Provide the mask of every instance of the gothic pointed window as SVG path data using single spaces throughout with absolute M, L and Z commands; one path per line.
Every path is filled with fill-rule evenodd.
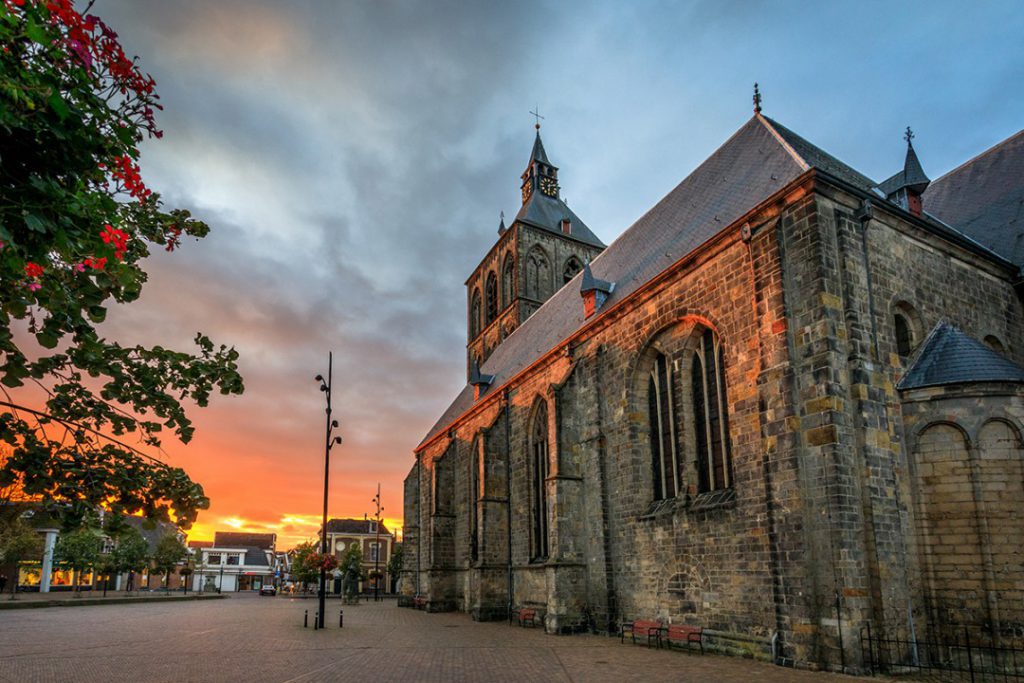
M 479 335 L 481 328 L 481 298 L 479 289 L 474 289 L 471 299 L 470 314 L 470 338 L 472 339 Z
M 699 490 L 703 492 L 729 488 L 732 483 L 730 442 L 729 438 L 723 354 L 720 341 L 711 330 L 705 330 L 701 335 L 693 356 L 692 373 L 693 428 L 695 439 Z
M 512 254 L 510 253 L 505 256 L 502 271 L 502 306 L 505 307 L 509 306 L 514 298 L 514 260 Z
M 551 269 L 550 262 L 542 249 L 535 247 L 527 256 L 526 278 L 527 277 L 526 295 L 537 301 L 544 301 L 550 296 L 551 280 Z
M 497 280 L 495 273 L 491 272 L 487 276 L 485 292 L 486 308 L 486 314 L 485 325 L 488 325 L 497 318 L 498 310 L 498 303 Z
M 676 417 L 674 407 L 674 385 L 673 366 L 665 355 L 658 353 L 648 379 L 649 436 L 650 435 L 655 500 L 662 500 L 675 497 L 678 492 L 678 462 L 676 428 Z
M 534 411 L 529 447 L 531 459 L 531 519 L 532 523 L 531 538 L 531 557 L 536 560 L 548 558 L 548 538 L 547 487 L 546 480 L 548 476 L 548 425 L 547 406 L 545 401 L 539 400 Z
M 563 284 L 569 282 L 576 274 L 582 270 L 582 265 L 578 259 L 574 256 L 569 258 L 564 267 L 563 272 Z

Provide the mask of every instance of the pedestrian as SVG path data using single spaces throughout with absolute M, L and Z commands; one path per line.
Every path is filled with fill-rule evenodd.
M 135 572 L 133 570 L 128 573 L 126 584 L 126 591 L 129 592 L 133 591 L 134 589 Z
M 0 573 L 0 594 L 4 591 L 7 581 L 8 580 L 6 574 L 2 573 Z

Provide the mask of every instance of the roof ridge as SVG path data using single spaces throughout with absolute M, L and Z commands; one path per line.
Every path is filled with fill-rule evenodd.
M 1024 136 L 1024 129 L 1015 133 L 986 149 L 945 173 L 931 183 L 933 186 L 949 176 L 974 163 L 986 156 L 1007 145 L 1019 137 Z
M 804 171 L 810 170 L 811 166 L 785 139 L 783 135 L 774 127 L 779 124 L 757 112 L 754 117 L 760 121 L 772 135 L 776 140 L 792 157 L 796 162 L 802 166 Z

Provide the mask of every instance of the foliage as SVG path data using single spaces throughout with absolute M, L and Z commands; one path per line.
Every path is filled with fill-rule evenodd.
M 154 520 L 172 517 L 186 529 L 209 503 L 202 489 L 179 468 L 170 467 L 113 438 L 135 433 L 144 446 L 159 447 L 164 428 L 186 443 L 193 437 L 193 427 L 181 403 L 188 400 L 205 407 L 213 390 L 232 395 L 243 392 L 236 351 L 196 334 L 197 353 L 178 352 L 161 347 L 125 346 L 101 337 L 96 329 L 110 304 L 137 300 L 147 276 L 141 265 L 152 245 L 173 251 L 183 236 L 205 237 L 209 227 L 181 209 L 167 209 L 142 180 L 138 163 L 140 141 L 161 135 L 153 118 L 159 107 L 154 81 L 125 56 L 114 32 L 98 17 L 78 13 L 70 0 L 3 0 L 0 6 L 0 319 L 0 402 L 13 410 L 0 416 L 0 442 L 8 451 L 0 460 L 0 487 L 15 485 L 28 497 L 44 500 L 67 514 L 74 525 L 88 509 L 103 506 L 118 514 L 143 513 Z M 46 391 L 45 411 L 26 410 L 8 390 L 22 388 L 29 381 Z
M 317 549 L 318 545 L 311 542 L 306 542 L 296 547 L 293 555 L 291 573 L 294 579 L 302 583 L 305 588 L 309 584 L 319 580 L 319 567 L 316 563 L 316 559 L 319 554 Z
M 132 571 L 139 572 L 145 567 L 148 561 L 149 548 L 146 541 L 138 530 L 131 526 L 127 526 L 115 537 L 115 547 L 111 554 L 115 573 L 123 573 Z
M 90 527 L 83 527 L 76 530 L 63 533 L 58 536 L 54 551 L 54 562 L 59 566 L 70 570 L 76 575 L 74 582 L 76 592 L 79 588 L 80 574 L 97 563 L 100 558 L 102 546 L 102 537 L 98 531 Z
M 152 558 L 152 563 L 155 571 L 164 575 L 168 580 L 171 573 L 178 564 L 187 557 L 188 551 L 176 533 L 166 533 L 158 542 Z
M 12 565 L 15 569 L 15 575 L 9 578 L 11 593 L 13 600 L 17 587 L 17 566 L 19 562 L 29 559 L 37 559 L 41 556 L 43 548 L 43 540 L 41 535 L 26 521 L 22 515 L 25 511 L 23 506 L 11 505 L 4 506 L 0 515 L 0 565 Z

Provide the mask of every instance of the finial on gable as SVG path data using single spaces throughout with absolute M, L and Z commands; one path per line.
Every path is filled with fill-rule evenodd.
M 500 211 L 500 221 L 498 230 L 498 234 L 502 236 L 507 229 L 504 222 L 504 211 Z
M 760 114 L 762 109 L 761 107 L 762 97 L 759 90 L 759 86 L 757 82 L 755 82 L 754 85 L 753 103 L 754 103 L 754 114 Z
M 912 146 L 912 140 L 915 136 L 910 127 L 911 126 L 907 126 L 904 138 L 908 145 L 908 146 Z

